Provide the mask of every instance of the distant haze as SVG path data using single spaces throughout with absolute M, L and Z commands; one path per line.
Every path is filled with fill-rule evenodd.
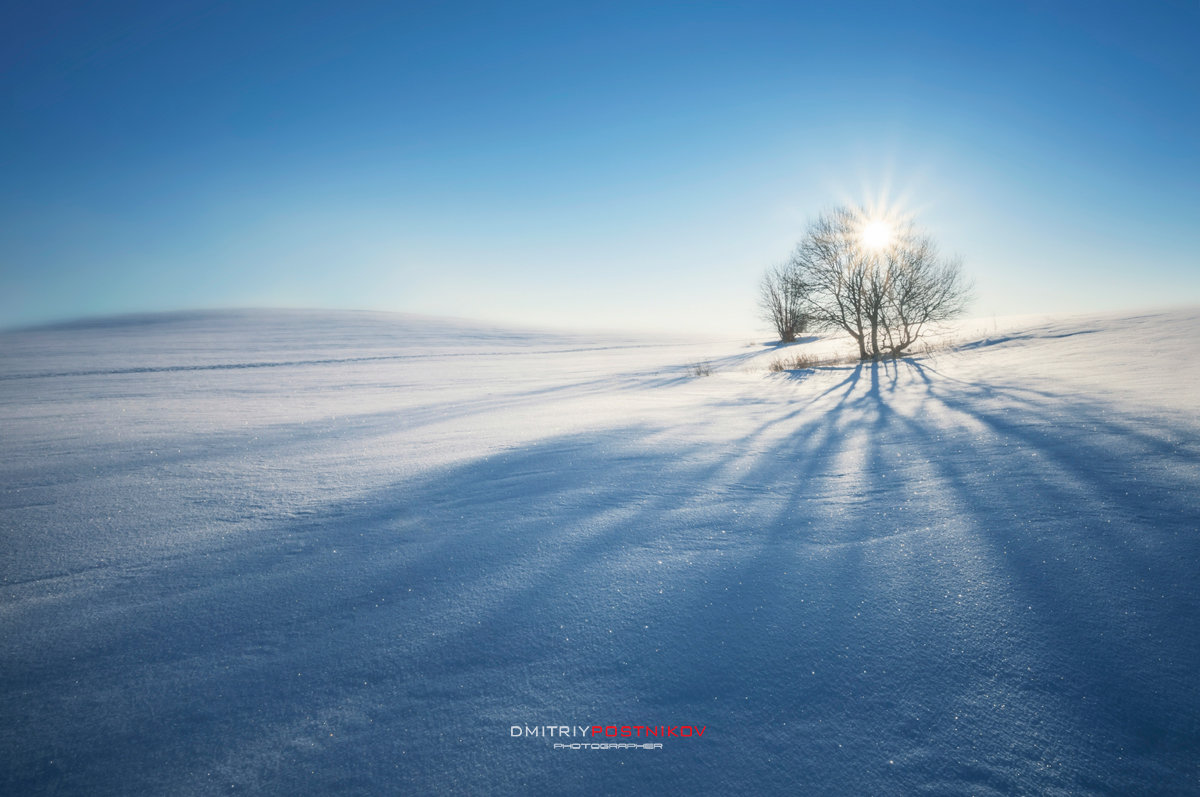
M 1200 303 L 1200 49 L 1200 9 L 1193 3 L 1054 5 L 1009 3 L 795 4 L 518 3 L 514 4 L 146 3 L 108 5 L 9 4 L 0 31 L 0 327 L 100 314 L 215 307 L 338 307 L 398 311 L 570 328 L 631 327 L 708 331 L 755 328 L 754 287 L 764 268 L 786 257 L 810 217 L 836 202 L 883 203 L 915 214 L 949 253 L 961 253 L 976 284 L 975 316 Z

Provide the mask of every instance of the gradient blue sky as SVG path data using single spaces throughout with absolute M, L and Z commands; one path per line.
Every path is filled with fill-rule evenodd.
M 976 284 L 975 315 L 1200 304 L 1200 4 L 1182 3 L 548 3 L 155 2 L 5 3 L 0 36 L 0 327 L 116 312 L 239 306 L 371 308 L 576 327 L 667 326 L 681 330 L 754 328 L 754 290 L 762 269 L 785 258 L 811 216 L 834 203 L 883 199 L 916 214 L 948 251 L 961 253 Z

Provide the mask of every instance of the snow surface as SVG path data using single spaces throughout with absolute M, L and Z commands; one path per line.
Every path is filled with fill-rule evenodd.
M 960 348 L 902 362 L 771 374 L 765 368 L 781 352 L 758 341 L 632 339 L 490 329 L 453 321 L 365 313 L 237 312 L 130 317 L 0 334 L 0 656 L 0 792 L 11 794 L 396 793 L 1115 794 L 1200 793 L 1200 355 L 1200 310 L 967 325 L 951 333 Z M 555 737 L 513 737 L 512 726 L 702 726 L 703 737 L 654 737 L 663 749 L 554 749 Z M 711 362 L 712 376 L 693 376 L 695 362 Z M 835 340 L 801 344 L 838 350 Z

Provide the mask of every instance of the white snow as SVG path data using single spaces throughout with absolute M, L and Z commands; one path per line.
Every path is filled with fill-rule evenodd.
M 781 352 L 756 340 L 672 340 L 494 329 L 453 321 L 382 314 L 256 311 L 133 317 L 0 334 L 0 717 L 0 792 L 19 794 L 394 793 L 1119 794 L 1200 792 L 1200 355 L 1200 310 L 966 324 L 947 333 L 960 347 L 900 362 L 769 374 L 766 365 Z M 555 750 L 557 738 L 512 736 L 511 726 L 702 726 L 703 737 L 654 737 L 661 750 Z M 830 338 L 800 347 L 841 351 L 845 343 Z

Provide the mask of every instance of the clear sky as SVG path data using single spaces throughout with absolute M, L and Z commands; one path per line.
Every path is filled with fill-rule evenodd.
M 1200 302 L 1200 3 L 943 3 L 635 3 L 167 2 L 144 2 L 4 3 L 0 25 L 0 327 L 106 313 L 240 306 L 371 308 L 572 327 L 662 326 L 682 330 L 753 328 L 755 285 L 764 268 L 785 258 L 810 217 L 835 203 L 883 200 L 916 214 L 947 251 L 960 253 L 977 286 L 973 315 L 1100 310 Z

